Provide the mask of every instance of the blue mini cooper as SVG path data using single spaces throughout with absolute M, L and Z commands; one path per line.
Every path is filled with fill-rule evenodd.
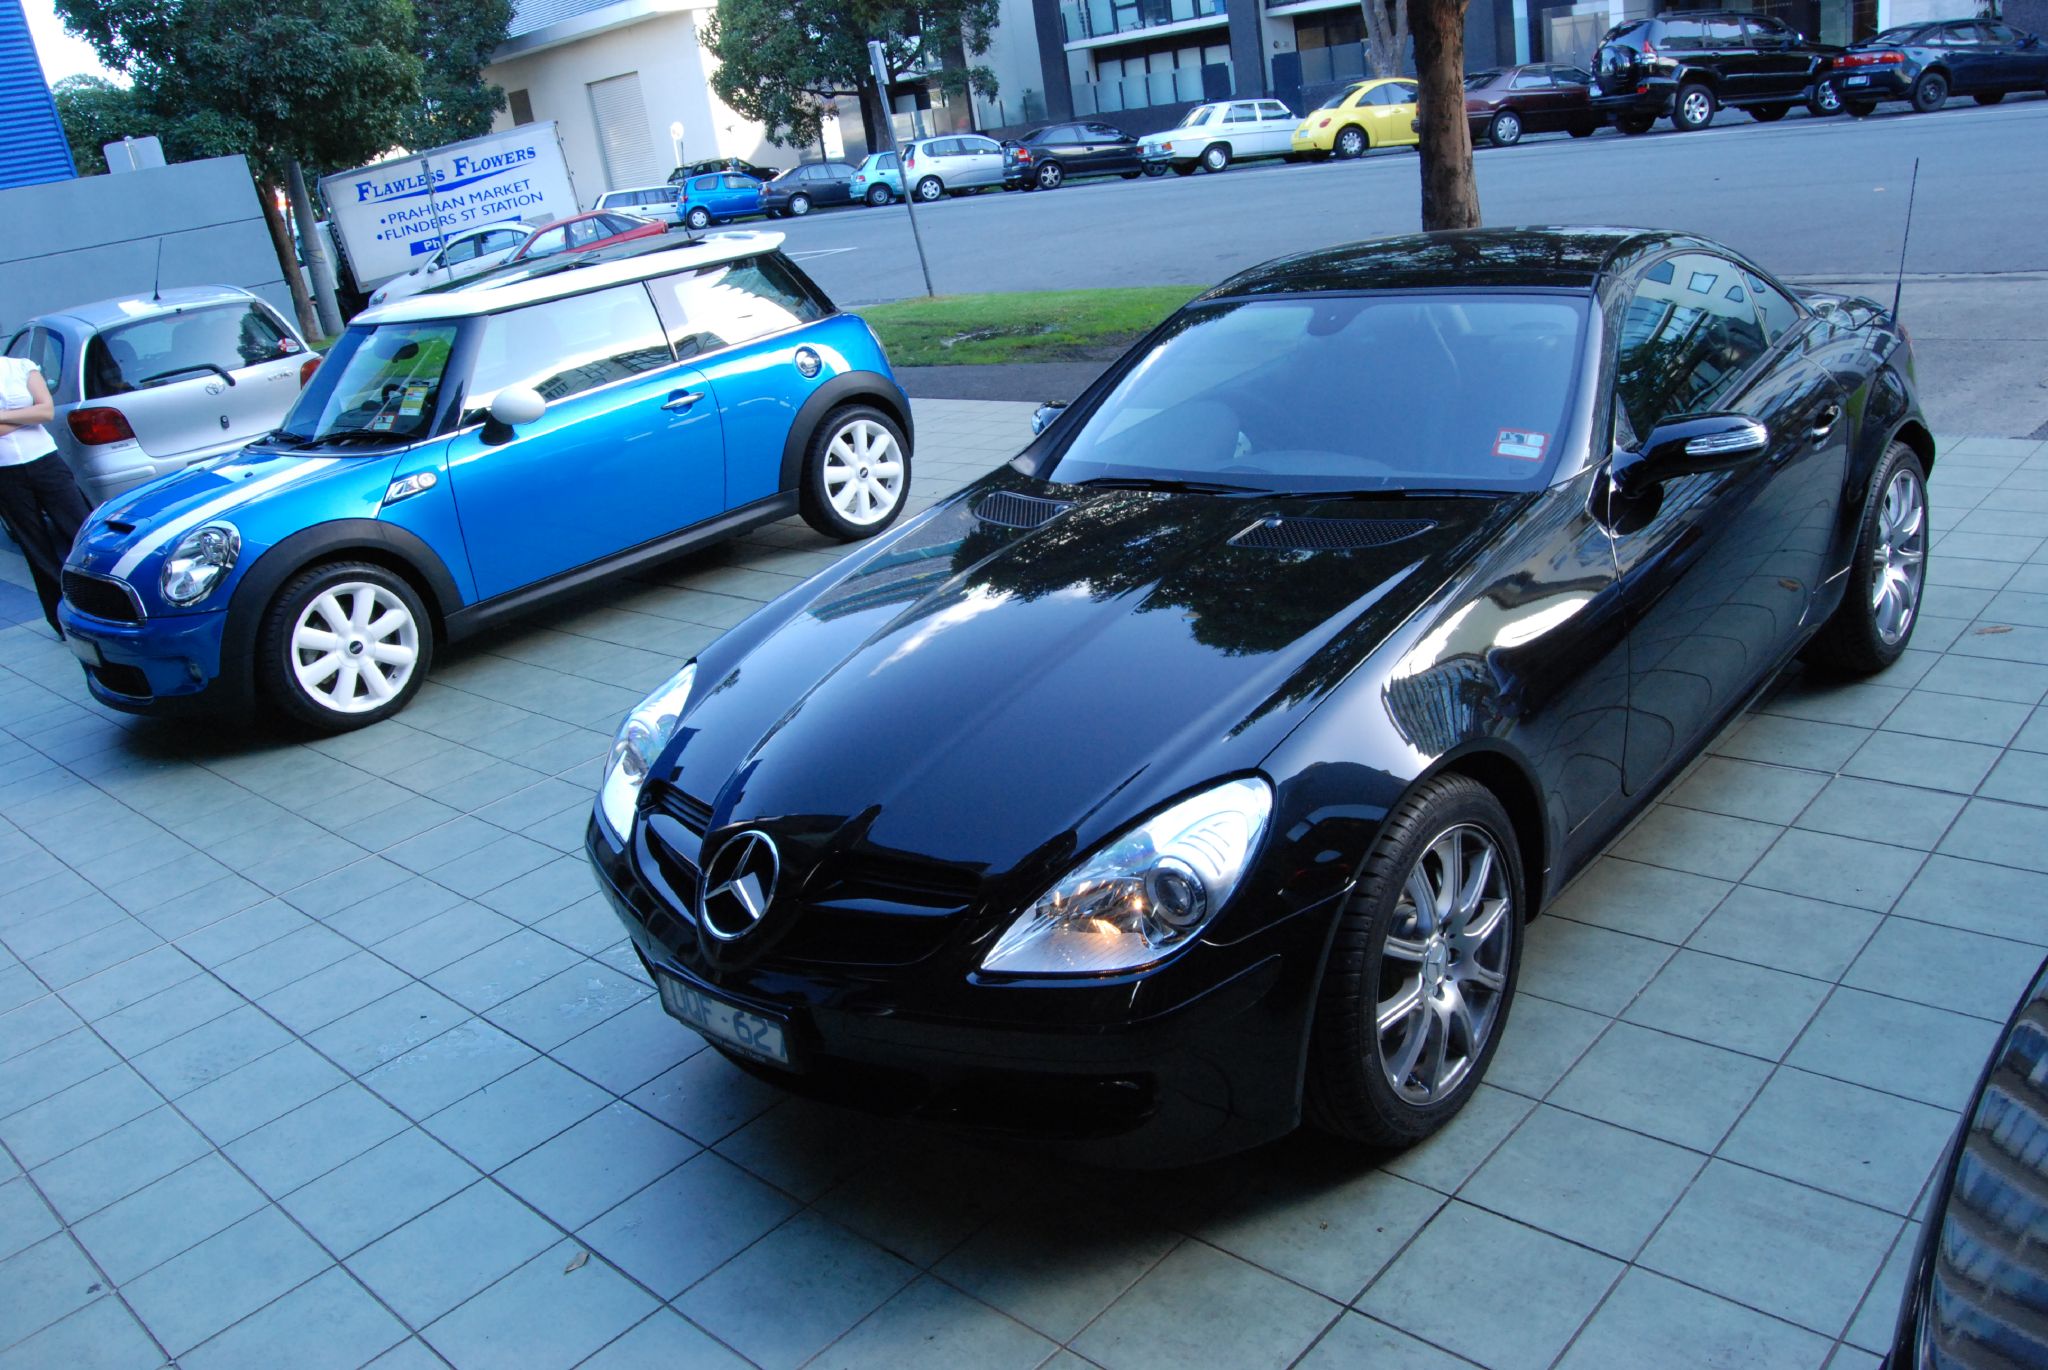
M 436 647 L 555 595 L 797 512 L 823 534 L 849 541 L 879 533 L 900 515 L 911 484 L 911 410 L 871 329 L 836 308 L 780 250 L 781 235 L 739 233 L 680 247 L 666 241 L 500 275 L 451 292 L 423 294 L 363 313 L 334 345 L 279 428 L 244 449 L 145 485 L 94 511 L 65 564 L 61 622 L 97 699 L 133 713 L 246 706 L 261 697 L 302 723 L 337 732 L 398 712 L 420 687 Z

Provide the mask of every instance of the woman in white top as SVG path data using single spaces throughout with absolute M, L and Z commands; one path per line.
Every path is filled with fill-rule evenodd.
M 0 516 L 25 556 L 48 622 L 62 636 L 57 614 L 63 562 L 90 507 L 43 425 L 54 417 L 53 400 L 39 368 L 26 358 L 0 357 Z

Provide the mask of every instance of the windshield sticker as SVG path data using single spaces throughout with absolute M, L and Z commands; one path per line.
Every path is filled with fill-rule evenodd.
M 395 424 L 395 416 L 387 412 L 379 414 L 372 418 L 368 425 L 369 430 L 380 431 L 387 431 L 393 428 Z
M 1499 457 L 1530 461 L 1542 461 L 1550 438 L 1546 433 L 1523 430 L 1505 430 L 1500 430 L 1492 453 Z
M 421 413 L 429 386 L 424 383 L 410 383 L 404 387 L 398 411 L 400 417 L 415 417 Z

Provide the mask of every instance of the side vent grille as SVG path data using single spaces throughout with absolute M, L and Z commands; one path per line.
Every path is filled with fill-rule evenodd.
M 998 490 L 984 497 L 976 506 L 975 513 L 983 522 L 1008 527 L 1028 529 L 1041 526 L 1072 506 L 1067 502 L 1008 491 Z
M 1315 551 L 1356 550 L 1381 547 L 1423 533 L 1434 526 L 1433 521 L 1420 519 L 1358 519 L 1315 517 L 1275 517 L 1258 521 L 1229 540 L 1232 546 L 1257 549 Z

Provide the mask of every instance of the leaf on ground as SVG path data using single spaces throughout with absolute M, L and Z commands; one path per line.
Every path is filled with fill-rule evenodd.
M 2013 630 L 2009 625 L 1993 624 L 1975 629 L 1975 635 L 1991 635 L 2008 633 Z
M 589 1254 L 587 1250 L 579 1249 L 575 1255 L 570 1259 L 564 1269 L 564 1274 L 572 1273 L 584 1266 L 589 1261 Z

